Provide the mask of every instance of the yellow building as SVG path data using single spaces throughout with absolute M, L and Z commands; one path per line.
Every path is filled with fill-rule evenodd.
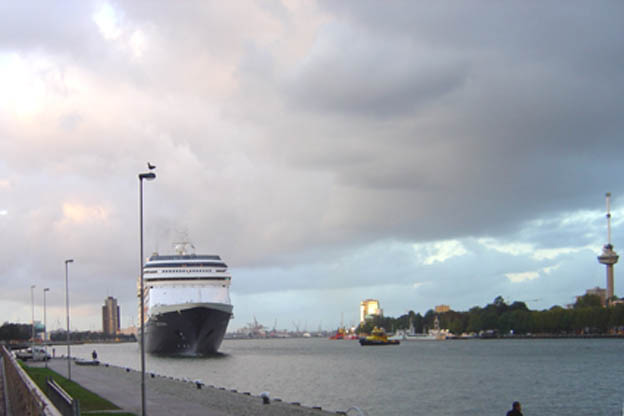
M 379 301 L 375 299 L 367 299 L 360 302 L 360 323 L 364 322 L 368 316 L 383 316 L 383 311 L 380 307 Z
M 448 305 L 436 305 L 434 309 L 435 313 L 442 313 L 449 312 L 450 310 L 450 306 Z

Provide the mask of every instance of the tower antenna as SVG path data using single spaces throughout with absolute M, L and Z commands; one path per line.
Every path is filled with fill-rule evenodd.
M 607 191 L 606 196 L 606 206 L 607 214 L 606 212 L 607 224 L 607 230 L 608 244 L 611 248 L 612 247 L 611 242 L 611 222 L 610 203 L 611 193 Z

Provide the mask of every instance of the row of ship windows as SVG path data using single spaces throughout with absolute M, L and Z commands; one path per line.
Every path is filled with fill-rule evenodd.
M 173 277 L 159 278 L 149 277 L 146 279 L 150 282 L 157 282 L 162 281 L 162 282 L 185 281 L 220 281 L 218 280 L 224 281 L 228 281 L 232 279 L 229 277 L 193 277 L 171 278 Z
M 213 269 L 164 269 L 166 270 L 161 270 L 161 272 L 166 273 L 211 273 Z M 144 274 L 147 274 L 158 273 L 158 270 L 144 270 Z M 219 270 L 215 270 L 215 272 L 225 272 L 225 269 L 217 269 Z

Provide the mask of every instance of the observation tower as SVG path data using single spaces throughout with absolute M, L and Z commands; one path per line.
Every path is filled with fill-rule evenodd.
M 614 273 L 613 269 L 619 258 L 617 254 L 613 249 L 611 242 L 611 225 L 610 202 L 611 193 L 606 193 L 606 204 L 607 212 L 606 216 L 607 220 L 607 232 L 608 242 L 603 248 L 603 252 L 598 258 L 599 263 L 606 265 L 607 289 L 607 305 L 611 302 L 614 295 Z

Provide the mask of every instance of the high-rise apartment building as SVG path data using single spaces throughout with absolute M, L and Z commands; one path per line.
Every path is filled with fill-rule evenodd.
M 114 336 L 119 332 L 120 328 L 120 311 L 119 307 L 115 298 L 109 296 L 105 301 L 105 303 L 102 308 L 103 326 L 103 331 L 105 335 Z

